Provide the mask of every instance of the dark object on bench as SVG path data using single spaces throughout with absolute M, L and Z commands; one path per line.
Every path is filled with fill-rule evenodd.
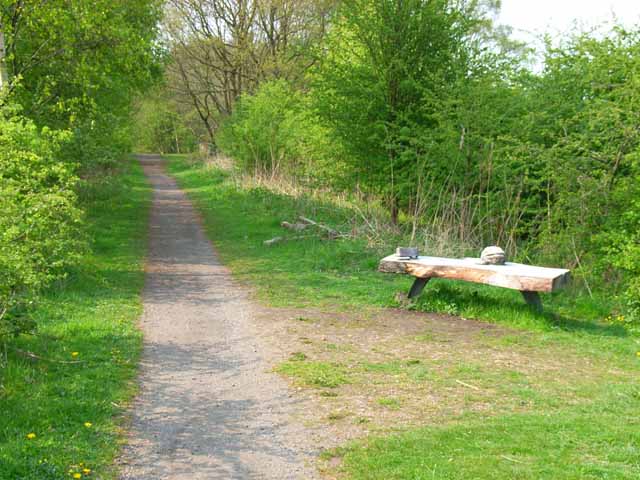
M 402 259 L 416 259 L 419 257 L 419 253 L 417 248 L 415 247 L 398 247 L 396 250 L 396 256 Z
M 570 279 L 570 270 L 542 267 L 507 262 L 503 265 L 483 265 L 479 259 L 471 258 L 457 259 L 421 256 L 416 259 L 409 259 L 392 255 L 380 260 L 379 271 L 389 273 L 398 273 L 412 275 L 416 278 L 409 292 L 409 298 L 413 298 L 419 295 L 431 278 L 440 278 L 460 280 L 518 290 L 522 292 L 525 302 L 537 311 L 542 311 L 542 303 L 537 292 L 551 292 L 556 291 L 564 287 Z

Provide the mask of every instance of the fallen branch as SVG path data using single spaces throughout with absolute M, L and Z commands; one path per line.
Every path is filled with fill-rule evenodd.
M 302 223 L 291 223 L 283 220 L 280 224 L 282 227 L 295 232 L 299 232 L 305 230 L 309 227 L 314 227 L 322 231 L 324 234 L 323 236 L 331 240 L 348 237 L 348 235 L 341 233 L 334 229 L 303 216 L 298 217 Z M 263 241 L 263 245 L 269 246 L 286 241 L 295 240 L 311 237 L 315 235 L 300 235 L 296 236 L 290 237 L 279 236 Z
M 282 237 L 274 237 L 274 238 L 267 240 L 263 241 L 263 244 L 267 246 L 271 246 L 272 245 L 280 242 L 284 240 L 284 238 Z
M 339 232 L 333 229 L 308 218 L 303 216 L 299 216 L 299 219 L 303 222 L 309 225 L 312 225 L 326 232 L 330 238 L 334 239 L 341 236 Z
M 310 238 L 310 235 L 300 235 L 298 236 L 288 237 L 284 237 L 278 236 L 268 240 L 263 241 L 263 245 L 268 246 L 287 241 L 296 240 L 307 238 Z
M 480 391 L 482 390 L 478 387 L 461 381 L 456 379 L 455 382 L 459 384 L 468 388 L 474 389 L 475 390 Z
M 301 231 L 307 228 L 309 224 L 299 223 L 293 223 L 293 224 L 286 221 L 282 221 L 281 224 L 282 227 L 285 228 L 295 231 Z

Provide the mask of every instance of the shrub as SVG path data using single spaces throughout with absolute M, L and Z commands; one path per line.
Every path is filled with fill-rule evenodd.
M 196 132 L 191 130 L 189 123 L 189 115 L 183 114 L 177 110 L 174 104 L 167 100 L 165 91 L 160 88 L 156 88 L 137 101 L 134 119 L 133 136 L 135 140 L 134 147 L 137 151 L 147 152 L 174 153 L 192 152 L 197 148 L 198 138 Z
M 602 269 L 613 266 L 626 274 L 625 290 L 623 294 L 623 304 L 626 310 L 628 318 L 626 323 L 633 324 L 634 328 L 640 331 L 640 154 L 631 155 L 631 174 L 618 183 L 617 187 L 612 191 L 613 203 L 619 205 L 616 215 L 610 215 L 606 226 L 601 233 L 595 236 L 595 240 L 602 246 Z
M 294 90 L 284 79 L 264 83 L 254 95 L 245 95 L 240 99 L 234 112 L 223 124 L 216 137 L 216 142 L 223 152 L 236 160 L 244 171 L 256 174 L 285 174 L 299 178 L 307 178 L 312 171 L 315 180 L 321 179 L 328 180 L 330 176 L 339 170 L 339 147 L 329 139 L 327 129 L 323 127 L 307 104 L 307 99 L 301 92 Z
M 29 307 L 43 287 L 64 275 L 65 268 L 74 261 L 82 250 L 83 242 L 80 234 L 81 210 L 77 207 L 74 189 L 76 181 L 72 166 L 61 161 L 58 157 L 61 146 L 70 136 L 66 133 L 39 129 L 29 120 L 0 111 L 0 341 L 34 327 L 28 316 Z

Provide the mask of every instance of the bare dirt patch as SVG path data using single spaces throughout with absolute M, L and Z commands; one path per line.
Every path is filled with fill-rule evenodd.
M 305 424 L 317 445 L 322 449 L 335 447 L 370 434 L 385 433 L 412 427 L 454 422 L 466 415 L 493 415 L 510 412 L 521 412 L 543 407 L 549 409 L 581 401 L 578 384 L 587 377 L 590 384 L 598 380 L 598 367 L 590 360 L 558 346 L 536 347 L 536 334 L 509 329 L 479 321 L 438 314 L 428 314 L 397 309 L 373 310 L 349 313 L 261 307 L 256 320 L 262 327 L 259 334 L 266 345 L 270 345 L 270 360 L 276 370 L 289 379 L 299 400 L 297 418 Z

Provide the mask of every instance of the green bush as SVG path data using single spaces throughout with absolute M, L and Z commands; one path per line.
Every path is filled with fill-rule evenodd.
M 144 98 L 138 100 L 134 117 L 134 147 L 136 151 L 166 153 L 182 153 L 195 151 L 198 143 L 198 134 L 189 127 L 188 115 L 181 114 L 171 102 L 167 100 L 166 93 L 160 86 L 146 94 Z
M 633 156 L 631 171 L 634 173 L 622 179 L 612 193 L 614 203 L 624 205 L 617 208 L 618 214 L 609 216 L 607 227 L 594 239 L 602 246 L 603 259 L 599 268 L 604 269 L 613 267 L 623 272 L 626 277 L 626 289 L 622 296 L 627 315 L 626 323 L 640 332 L 640 155 L 637 154 Z
M 614 310 L 629 319 L 640 317 L 640 128 L 640 29 L 615 28 L 606 35 L 580 34 L 569 36 L 558 46 L 547 45 L 544 71 L 535 74 L 523 67 L 525 59 L 486 50 L 470 33 L 481 27 L 467 11 L 452 12 L 446 2 L 389 2 L 364 9 L 365 1 L 343 2 L 322 45 L 322 56 L 306 76 L 308 91 L 282 81 L 265 82 L 253 95 L 244 95 L 217 135 L 219 146 L 247 172 L 282 174 L 305 178 L 308 184 L 327 184 L 340 190 L 362 192 L 382 201 L 394 222 L 430 247 L 437 242 L 454 251 L 479 250 L 489 244 L 501 245 L 514 260 L 573 269 L 577 287 L 622 299 Z
M 74 188 L 77 180 L 70 165 L 59 160 L 61 146 L 69 137 L 68 133 L 51 131 L 46 129 L 39 130 L 31 121 L 0 111 L 0 341 L 34 327 L 28 316 L 29 307 L 43 287 L 64 275 L 65 268 L 74 262 L 84 245 L 80 232 L 81 212 L 77 206 Z
M 258 174 L 285 174 L 299 178 L 308 178 L 312 172 L 315 180 L 334 178 L 340 170 L 339 163 L 341 156 L 339 146 L 329 138 L 328 129 L 322 126 L 308 105 L 307 99 L 302 92 L 294 90 L 284 79 L 264 83 L 254 95 L 245 95 L 240 99 L 234 112 L 223 124 L 216 137 L 216 143 L 224 153 L 234 158 L 245 171 Z

